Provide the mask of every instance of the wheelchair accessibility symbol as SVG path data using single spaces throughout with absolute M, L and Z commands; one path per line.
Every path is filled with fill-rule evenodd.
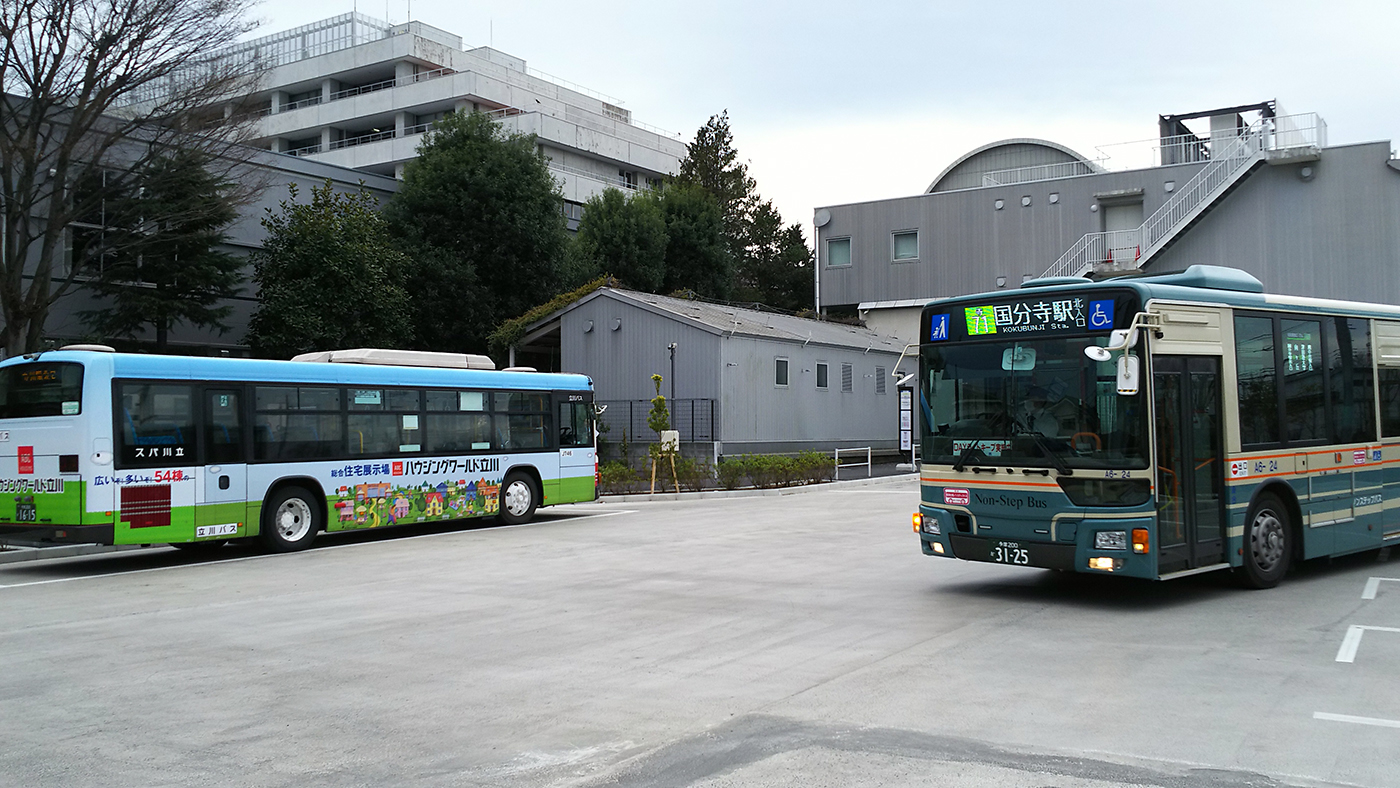
M 1110 329 L 1113 324 L 1114 303 L 1112 299 L 1091 301 L 1088 318 L 1088 322 L 1090 330 L 1097 330 Z

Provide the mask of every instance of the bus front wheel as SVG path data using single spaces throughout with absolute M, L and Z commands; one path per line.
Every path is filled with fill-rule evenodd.
M 308 547 L 322 526 L 325 504 L 308 490 L 297 486 L 287 486 L 278 489 L 266 501 L 263 509 L 260 537 L 264 546 L 272 552 L 292 552 Z
M 1245 586 L 1259 589 L 1272 588 L 1280 582 L 1288 570 L 1294 547 L 1294 535 L 1288 510 L 1278 497 L 1270 493 L 1265 493 L 1258 498 L 1250 508 L 1244 533 L 1243 564 L 1239 572 L 1240 579 Z
M 506 477 L 500 488 L 499 515 L 501 521 L 506 524 L 520 524 L 530 520 L 538 504 L 538 496 L 532 480 L 524 474 L 512 473 Z

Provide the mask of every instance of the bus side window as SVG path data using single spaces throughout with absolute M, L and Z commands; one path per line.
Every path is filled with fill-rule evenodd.
M 1400 368 L 1394 367 L 1382 367 L 1378 369 L 1380 388 L 1380 399 L 1382 436 L 1387 437 L 1400 437 Z
M 191 386 L 137 383 L 122 383 L 120 389 L 122 427 L 119 440 L 118 455 L 123 467 L 171 467 L 195 464 L 193 408 L 193 392 Z

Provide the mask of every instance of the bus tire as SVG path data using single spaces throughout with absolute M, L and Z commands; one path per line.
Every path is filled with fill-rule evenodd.
M 539 494 L 532 479 L 525 473 L 513 472 L 507 475 L 501 486 L 499 494 L 499 519 L 505 524 L 511 525 L 524 523 L 530 521 L 537 506 Z
M 1272 493 L 1263 493 L 1254 501 L 1248 512 L 1243 537 L 1243 563 L 1238 573 L 1239 580 L 1247 587 L 1258 589 L 1272 588 L 1280 582 L 1288 570 L 1294 549 L 1294 533 L 1289 512 L 1282 500 Z
M 309 546 L 322 526 L 325 515 L 324 503 L 309 491 L 300 486 L 288 485 L 275 490 L 264 503 L 260 533 L 260 541 L 269 551 L 281 553 L 302 550 Z

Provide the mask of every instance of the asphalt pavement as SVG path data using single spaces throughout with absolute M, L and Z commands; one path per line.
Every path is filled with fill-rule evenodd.
M 305 553 L 272 556 L 239 546 L 206 560 L 165 548 L 0 565 L 0 785 L 31 786 L 667 786 L 1241 786 L 1330 785 L 1400 786 L 1394 754 L 1400 731 L 1400 566 L 1373 554 L 1306 565 L 1273 591 L 1240 591 L 1221 573 L 1161 584 L 923 557 L 909 525 L 918 482 L 904 475 L 858 485 L 829 485 L 780 496 L 574 505 L 545 510 L 527 526 L 440 525 L 325 537 Z

